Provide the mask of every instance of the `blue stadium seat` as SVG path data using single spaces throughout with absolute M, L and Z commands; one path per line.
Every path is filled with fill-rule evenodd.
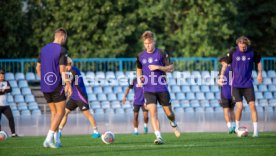
M 120 71 L 116 71 L 115 74 L 115 75 L 117 79 L 124 78 L 125 78 L 125 76 L 124 72 Z
M 96 108 L 98 109 L 94 109 L 95 114 L 100 115 L 104 115 L 104 110 L 100 108 Z
M 17 110 L 13 110 L 15 111 L 12 111 L 13 116 L 16 117 L 20 116 L 20 112 Z
M 265 78 L 267 77 L 267 75 L 266 71 L 263 70 L 262 73 L 262 77 Z
M 21 92 L 19 88 L 12 88 L 12 90 L 11 94 L 14 95 L 21 95 Z
M 263 84 L 269 85 L 272 84 L 271 78 L 263 78 Z
M 176 98 L 174 99 L 179 100 L 185 100 L 185 94 L 180 92 L 178 93 L 176 93 Z
M 31 102 L 35 102 L 35 99 L 33 95 L 25 95 L 25 102 L 30 103 Z
M 187 92 L 191 92 L 190 86 L 186 85 L 183 85 L 181 88 L 182 92 L 187 93 Z
M 35 116 L 40 116 L 41 115 L 41 111 L 39 109 L 36 109 L 32 110 L 32 115 Z
M 11 80 L 15 80 L 15 77 L 13 73 L 9 72 L 8 72 L 6 73 L 5 74 L 5 80 L 10 81 Z
M 201 78 L 201 75 L 199 71 L 192 71 L 191 75 L 192 75 L 196 78 Z
M 12 88 L 17 87 L 18 87 L 17 82 L 14 80 L 9 80 L 10 85 Z
M 267 73 L 267 77 L 272 78 L 276 78 L 276 74 L 275 70 L 269 70 Z
M 105 82 L 105 86 L 118 86 L 119 84 L 119 83 L 117 79 L 113 79 L 109 78 L 111 79 L 106 79 Z
M 93 93 L 96 94 L 103 93 L 103 90 L 101 86 L 95 86 L 93 89 Z
M 121 86 L 114 86 L 113 90 L 115 94 L 116 93 L 121 93 L 125 91 L 123 91 Z
M 120 101 L 123 99 L 124 93 L 118 93 L 117 95 L 117 99 Z
M 195 108 L 195 112 L 203 113 L 204 112 L 204 108 L 200 107 L 196 107 L 198 108 Z
M 259 86 L 258 91 L 262 92 L 266 92 L 268 90 L 266 85 L 262 84 L 260 85 Z
M 24 73 L 16 73 L 15 75 L 15 79 L 18 80 L 24 80 L 25 78 L 25 77 Z
M 272 92 L 276 91 L 276 85 L 272 84 L 270 85 L 268 85 L 268 91 Z
M 26 87 L 25 88 L 21 88 L 21 91 L 22 95 L 31 95 L 32 93 L 30 88 Z
M 133 100 L 134 98 L 134 93 L 129 93 L 127 97 L 128 100 Z
M 35 74 L 31 72 L 27 72 L 26 75 L 26 79 L 27 81 L 31 81 L 36 80 Z
M 174 93 L 182 92 L 181 91 L 180 86 L 173 85 L 172 88 L 172 90 L 170 90 Z
M 190 103 L 191 107 L 200 107 L 200 103 L 199 100 L 191 100 Z
M 14 99 L 16 103 L 20 103 L 25 102 L 24 97 L 21 95 L 15 95 Z
M 23 110 L 28 110 L 27 105 L 25 102 L 20 102 L 22 103 L 18 103 L 18 110 L 22 111 Z
M 85 87 L 87 94 L 89 94 L 93 93 L 92 88 L 92 87 L 85 86 L 87 87 Z
M 19 80 L 18 84 L 19 88 L 28 87 L 29 87 L 28 82 L 25 80 Z
M 105 79 L 105 73 L 101 71 L 98 71 L 97 73 L 96 71 L 95 78 L 100 79 Z
M 132 108 L 132 103 L 129 102 L 129 101 L 125 101 L 127 102 L 123 105 L 122 104 L 122 108 L 127 109 L 128 108 Z
M 205 93 L 206 95 L 205 94 L 206 99 L 211 100 L 215 99 L 214 93 L 210 92 Z
M 257 73 L 254 69 L 252 72 L 252 76 L 254 79 L 257 78 Z
M 216 92 L 215 95 L 215 99 L 220 99 L 220 92 Z
M 174 78 L 170 78 L 169 80 L 168 78 L 168 85 L 173 86 L 173 85 L 177 85 L 176 80 Z
M 270 106 L 276 106 L 276 99 L 270 99 L 268 102 Z
M 264 110 L 265 109 L 261 106 L 257 106 L 256 108 L 257 112 L 263 112 Z
M 172 107 L 180 107 L 180 103 L 179 100 L 172 100 L 171 103 Z
M 183 71 L 182 74 L 183 77 L 190 78 L 191 76 L 191 75 L 190 71 Z
M 13 103 L 14 101 L 14 99 L 12 95 L 8 94 L 7 99 L 8 104 L 9 103 Z
M 106 95 L 101 93 L 97 94 L 97 99 L 100 101 L 106 101 L 107 99 Z
M 219 101 L 217 100 L 210 100 L 210 103 L 211 107 L 220 107 Z
M 219 87 L 216 85 L 212 85 L 211 87 L 211 91 L 214 92 L 219 92 Z
M 210 71 L 203 71 L 202 70 L 201 75 L 203 78 L 210 77 L 211 76 L 209 72 Z
M 86 75 L 86 79 L 94 79 L 95 77 L 95 73 L 93 72 L 87 72 Z
M 205 85 L 201 85 L 201 91 L 204 92 L 210 92 L 210 90 L 209 86 Z
M 215 107 L 215 112 L 219 112 L 222 113 L 223 112 L 223 108 L 221 107 Z
M 205 100 L 200 100 L 200 103 L 201 107 L 210 107 L 210 105 L 209 100 L 203 99 Z
M 200 92 L 197 92 L 196 94 L 196 98 L 197 100 L 201 100 L 205 99 L 204 93 Z
M 191 87 L 191 91 L 194 92 L 200 92 L 200 89 L 198 85 L 194 85 L 192 86 Z
M 190 92 L 188 93 L 186 93 L 186 98 L 187 100 L 191 100 L 195 99 L 195 97 L 194 93 Z
M 97 99 L 96 94 L 90 93 L 88 95 L 88 100 L 89 102 L 93 101 L 97 101 Z
M 108 93 L 110 94 L 107 94 L 107 99 L 110 101 L 116 101 L 117 99 L 116 94 L 112 93 Z
M 273 96 L 271 92 L 265 92 L 264 95 L 265 99 L 273 99 Z
M 31 116 L 31 114 L 29 110 L 22 110 L 21 112 L 21 116 Z
M 194 113 L 194 108 L 190 107 L 186 107 L 188 108 L 184 108 L 184 111 L 188 113 Z
M 124 114 L 125 113 L 123 108 L 116 108 L 115 110 L 115 114 Z
M 173 78 L 173 77 L 172 73 L 166 73 L 166 77 L 169 78 Z
M 181 107 L 175 107 L 174 110 L 175 113 L 183 113 L 184 111 L 185 110 Z
M 191 107 L 190 104 L 189 100 L 180 100 L 180 104 L 183 108 L 190 107 Z
M 103 90 L 105 94 L 106 92 L 106 94 L 109 93 L 113 93 L 112 87 L 110 86 L 104 86 Z
M 113 71 L 110 71 L 106 72 L 106 79 L 115 79 L 116 77 Z
M 178 78 L 182 78 L 183 77 L 181 72 L 179 71 L 175 71 L 172 73 L 173 77 L 173 78 L 178 79 Z
M 133 114 L 133 109 L 131 108 L 126 108 L 124 109 L 126 114 Z
M 9 103 L 10 107 L 12 111 L 18 110 L 16 104 L 14 103 Z
M 213 113 L 214 112 L 214 108 L 212 107 L 206 107 L 205 110 L 205 112 L 209 113 Z
M 255 92 L 255 98 L 258 99 L 263 99 L 264 98 L 262 92 Z
M 116 108 L 121 108 L 121 102 L 119 101 L 112 101 L 111 103 L 111 107 L 115 109 Z
M 99 101 L 93 101 L 90 105 L 91 108 L 93 109 L 97 109 L 101 108 L 101 105 Z
M 257 85 L 253 85 L 255 93 L 257 91 L 259 91 Z
M 170 92 L 170 99 L 172 100 L 176 100 L 176 97 L 174 93 Z
M 111 108 L 110 103 L 109 101 L 102 101 L 101 103 L 101 107 L 104 109 L 109 108 Z
M 36 102 L 32 102 L 28 104 L 28 106 L 29 110 L 32 110 L 39 109 L 38 104 Z
M 136 71 L 126 71 L 125 73 L 126 77 L 131 79 L 136 78 Z
M 114 114 L 114 110 L 110 108 L 106 108 L 105 110 L 104 108 L 104 112 L 109 115 L 112 114 Z
M 36 80 L 40 80 L 40 76 L 39 78 L 38 74 L 35 75 L 36 79 Z
M 268 100 L 266 99 L 261 99 L 259 100 L 258 101 L 258 106 L 267 106 L 268 104 Z
M 276 78 L 273 78 L 273 84 L 276 85 Z

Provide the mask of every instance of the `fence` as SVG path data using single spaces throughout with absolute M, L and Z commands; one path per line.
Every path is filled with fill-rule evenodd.
M 78 59 L 74 59 L 75 64 L 80 70 L 84 72 L 91 71 L 105 71 L 103 72 L 110 71 L 132 71 L 136 69 L 136 58 L 80 58 Z M 171 60 L 174 62 L 175 70 L 180 71 L 192 71 L 196 70 L 201 71 L 205 70 L 208 71 L 217 70 L 219 65 L 217 58 L 172 58 Z M 20 72 L 24 73 L 29 72 L 36 72 L 35 70 L 37 59 L 0 59 L 0 69 L 3 69 L 7 72 L 14 72 L 12 73 Z M 276 70 L 276 57 L 263 57 L 262 60 L 264 70 Z

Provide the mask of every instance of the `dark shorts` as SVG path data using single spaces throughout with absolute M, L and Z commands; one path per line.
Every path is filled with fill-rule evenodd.
M 67 103 L 66 106 L 66 108 L 70 110 L 71 111 L 75 110 L 78 106 L 80 110 L 83 111 L 89 110 L 89 105 L 85 103 L 82 101 L 70 99 Z
M 63 101 L 67 100 L 66 99 L 66 98 L 63 86 L 61 85 L 57 87 L 53 92 L 47 93 L 43 93 L 45 98 L 48 104 L 49 103 L 57 103 Z
M 144 105 L 135 105 L 134 103 L 133 108 L 134 113 L 135 112 L 139 112 L 140 108 L 141 108 L 143 112 L 147 112 L 149 111 L 145 109 Z
M 165 106 L 169 106 L 171 105 L 171 101 L 169 92 L 144 92 L 145 103 L 147 104 L 151 104 L 152 103 L 157 104 L 158 101 L 160 105 Z
M 243 96 L 247 102 L 248 103 L 252 101 L 254 102 L 255 100 L 254 88 L 234 88 L 234 86 L 232 91 L 233 99 L 236 102 L 242 102 L 243 100 Z
M 232 99 L 228 99 L 222 96 L 221 95 L 220 103 L 221 107 L 226 108 L 234 109 L 233 108 L 235 107 L 235 103 Z

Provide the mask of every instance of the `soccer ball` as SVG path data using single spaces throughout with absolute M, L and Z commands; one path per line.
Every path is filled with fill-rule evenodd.
M 7 133 L 4 131 L 0 131 L 0 141 L 3 141 L 7 139 L 8 137 Z
M 114 133 L 110 131 L 105 131 L 107 132 L 104 132 L 101 136 L 102 141 L 106 144 L 110 144 L 114 142 L 115 138 L 115 137 Z
M 247 137 L 248 135 L 248 129 L 245 127 L 239 127 L 237 131 L 236 132 L 237 136 L 240 137 Z

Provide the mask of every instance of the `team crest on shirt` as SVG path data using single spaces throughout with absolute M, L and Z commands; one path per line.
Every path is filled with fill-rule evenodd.
M 159 60 L 157 59 L 153 60 L 156 62 Z
M 249 61 L 251 58 L 248 58 Z
M 241 58 L 238 56 L 236 58 L 237 61 L 240 61 Z
M 146 64 L 147 62 L 146 58 L 145 60 L 144 58 L 142 61 L 143 64 Z
M 153 62 L 153 58 L 149 57 L 148 59 L 148 63 L 152 63 Z
M 246 61 L 246 56 L 242 56 L 242 61 Z

